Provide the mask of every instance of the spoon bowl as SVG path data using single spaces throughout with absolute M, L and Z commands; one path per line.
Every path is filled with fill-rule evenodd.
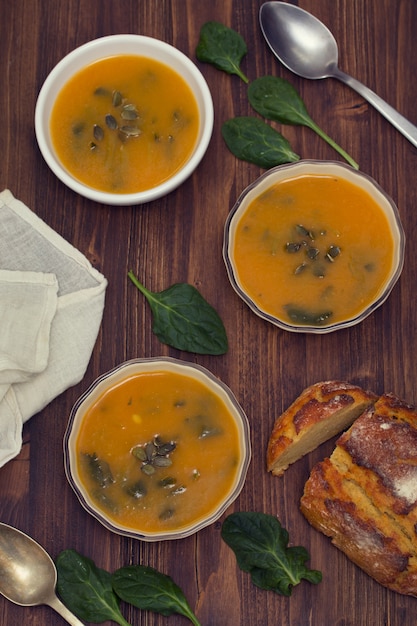
M 56 596 L 55 589 L 57 578 L 56 568 L 51 558 L 39 544 L 27 535 L 13 527 L 0 522 L 0 593 L 7 599 L 20 606 L 29 606 L 48 605 L 61 615 L 71 626 L 82 626 L 82 622 L 65 607 Z
M 261 6 L 260 13 L 260 23 L 263 34 L 272 51 L 286 68 L 303 78 L 312 79 L 320 79 L 332 76 L 338 62 L 338 49 L 336 41 L 328 28 L 312 15 L 296 6 L 281 2 L 269 2 Z
M 260 7 L 259 18 L 261 30 L 271 50 L 284 66 L 295 74 L 308 79 L 336 78 L 351 87 L 371 104 L 400 132 L 417 148 L 417 128 L 397 111 L 370 89 L 338 68 L 338 49 L 336 41 L 328 28 L 313 15 L 295 5 L 279 1 L 268 1 Z

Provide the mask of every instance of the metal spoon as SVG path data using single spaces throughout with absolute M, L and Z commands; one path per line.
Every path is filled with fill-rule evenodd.
M 375 93 L 357 80 L 341 71 L 338 67 L 338 51 L 337 44 L 332 34 L 324 24 L 308 12 L 294 5 L 278 1 L 271 1 L 261 5 L 259 16 L 261 29 L 266 40 L 272 51 L 285 67 L 303 78 L 314 79 L 333 77 L 338 79 L 351 87 L 370 103 L 399 131 L 417 148 L 417 128 Z
M 55 566 L 51 558 L 41 546 L 27 535 L 13 527 L 0 522 L 0 593 L 9 600 L 21 606 L 33 606 L 45 604 L 51 607 L 73 626 L 83 626 L 82 622 L 65 607 L 57 597 L 55 593 L 57 574 Z

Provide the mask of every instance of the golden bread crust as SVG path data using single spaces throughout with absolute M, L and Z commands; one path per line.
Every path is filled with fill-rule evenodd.
M 354 420 L 368 407 L 372 405 L 377 399 L 376 395 L 350 383 L 339 381 L 327 381 L 317 383 L 305 389 L 283 414 L 276 419 L 269 440 L 267 450 L 267 470 L 278 476 L 283 474 L 289 465 L 351 425 Z
M 313 527 L 330 537 L 333 544 L 341 550 L 356 564 L 381 584 L 399 593 L 417 596 L 417 412 L 414 407 L 403 402 L 392 394 L 385 394 L 356 420 L 348 431 L 339 438 L 332 456 L 314 467 L 306 484 L 301 502 L 301 511 Z

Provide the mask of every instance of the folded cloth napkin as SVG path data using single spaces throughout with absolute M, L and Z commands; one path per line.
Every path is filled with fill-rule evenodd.
M 22 443 L 22 424 L 42 409 L 58 395 L 81 380 L 86 371 L 102 320 L 107 281 L 82 254 L 53 230 L 20 201 L 14 198 L 8 189 L 0 193 L 0 467 L 19 453 Z
M 49 356 L 49 341 L 51 324 L 56 312 L 58 284 L 55 275 L 38 272 L 25 272 L 4 270 L 0 269 L 0 383 L 9 383 L 22 382 L 34 374 L 43 371 L 47 365 Z

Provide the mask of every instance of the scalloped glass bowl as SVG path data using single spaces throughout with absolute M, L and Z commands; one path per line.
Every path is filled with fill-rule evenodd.
M 40 150 L 48 166 L 61 181 L 78 194 L 100 203 L 114 205 L 136 205 L 151 201 L 166 195 L 178 187 L 191 175 L 202 159 L 208 147 L 212 134 L 214 119 L 213 103 L 209 88 L 203 76 L 195 64 L 183 53 L 169 44 L 151 37 L 129 34 L 107 36 L 93 40 L 75 49 L 66 56 L 55 66 L 46 79 L 41 89 L 37 100 L 35 114 L 35 131 Z M 49 121 L 56 97 L 62 88 L 72 76 L 87 65 L 100 59 L 119 54 L 136 55 L 151 58 L 165 64 L 182 76 L 193 92 L 197 102 L 200 118 L 200 122 L 197 140 L 193 152 L 188 160 L 177 173 L 161 184 L 153 188 L 136 193 L 116 194 L 93 189 L 74 178 L 62 165 L 55 152 L 50 134 Z
M 403 267 L 405 244 L 405 236 L 397 207 L 393 201 L 374 179 L 369 176 L 341 162 L 309 160 L 304 160 L 291 164 L 278 166 L 267 171 L 243 191 L 229 214 L 225 224 L 223 246 L 223 257 L 230 282 L 236 292 L 255 314 L 284 330 L 301 333 L 313 333 L 322 334 L 353 326 L 361 322 L 385 302 L 399 278 Z M 275 183 L 294 177 L 312 174 L 337 176 L 345 179 L 365 190 L 376 201 L 387 217 L 394 243 L 394 255 L 391 270 L 387 279 L 380 287 L 379 291 L 375 298 L 357 315 L 336 323 L 318 326 L 293 324 L 267 312 L 254 302 L 243 286 L 236 269 L 233 252 L 236 229 L 239 220 L 249 204 L 257 197 Z
M 210 372 L 206 369 L 196 364 L 167 357 L 137 359 L 127 361 L 99 377 L 76 402 L 71 411 L 63 442 L 65 471 L 68 481 L 85 510 L 94 517 L 109 530 L 118 534 L 150 542 L 162 540 L 184 538 L 215 522 L 239 495 L 244 485 L 251 458 L 250 429 L 248 419 L 230 389 Z M 163 532 L 152 532 L 141 529 L 139 513 L 137 528 L 132 528 L 116 522 L 99 508 L 81 481 L 76 456 L 76 440 L 86 411 L 107 391 L 129 377 L 144 372 L 159 372 L 161 371 L 179 373 L 200 382 L 218 397 L 224 404 L 236 424 L 239 438 L 240 456 L 238 467 L 233 484 L 226 495 L 220 495 L 215 507 L 205 517 L 180 528 Z

